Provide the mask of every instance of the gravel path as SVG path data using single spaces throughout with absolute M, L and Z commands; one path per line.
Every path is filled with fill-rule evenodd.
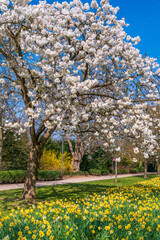
M 114 179 L 115 176 L 109 175 L 107 176 L 80 176 L 64 177 L 64 179 L 63 180 L 51 181 L 37 181 L 36 186 L 37 187 L 45 186 L 58 185 L 63 184 L 78 183 L 92 181 L 101 180 L 110 179 Z M 0 191 L 3 190 L 19 189 L 23 188 L 24 184 L 25 183 L 19 183 L 15 184 L 0 184 Z M 122 174 L 118 175 L 118 178 L 130 177 L 134 176 L 138 176 L 145 175 L 142 173 L 138 173 L 136 174 Z M 147 173 L 150 174 L 158 174 L 156 173 Z

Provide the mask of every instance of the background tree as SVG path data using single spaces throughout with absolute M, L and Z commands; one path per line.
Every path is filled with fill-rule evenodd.
M 69 147 L 72 157 L 72 167 L 74 171 L 79 171 L 80 169 L 80 165 L 82 161 L 83 157 L 85 153 L 85 149 L 82 142 L 81 141 L 78 135 L 77 136 L 76 140 L 75 141 L 75 146 L 73 150 L 73 147 L 72 142 L 71 142 L 68 134 L 67 133 L 66 137 Z
M 101 147 L 97 147 L 99 148 L 93 150 L 93 152 L 86 153 L 83 158 L 80 166 L 80 170 L 85 171 L 89 171 L 89 169 L 97 169 L 101 171 L 102 173 L 102 174 L 106 172 L 110 172 L 112 167 L 112 165 L 113 153 L 109 152 L 109 151 L 107 152 L 103 149 Z
M 45 150 L 55 150 L 59 155 L 62 151 L 62 143 L 61 136 L 57 136 L 59 137 L 55 139 L 54 137 L 54 139 L 50 138 L 48 139 L 44 147 Z M 65 138 L 64 140 L 64 151 L 68 153 L 70 153 L 69 145 L 68 144 Z M 74 148 L 75 145 L 75 141 L 72 139 L 70 139 L 71 142 Z
M 3 135 L 2 122 L 2 110 L 0 110 L 0 169 L 1 171 L 2 159 L 2 153 L 3 139 Z
M 148 111 L 151 115 L 153 119 L 153 125 L 151 127 L 152 130 L 157 137 L 157 144 L 154 155 L 152 155 L 152 159 L 156 160 L 157 166 L 157 172 L 159 176 L 160 174 L 160 106 L 158 105 L 151 105 L 150 107 L 149 105 Z
M 3 170 L 11 170 L 22 169 L 26 170 L 29 157 L 30 146 L 28 134 L 26 133 L 24 133 L 20 136 L 16 136 L 16 133 L 10 130 L 7 130 L 4 134 L 3 148 L 2 161 L 2 166 Z

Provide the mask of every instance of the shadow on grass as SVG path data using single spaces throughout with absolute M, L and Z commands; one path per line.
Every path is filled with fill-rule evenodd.
M 21 205 L 22 204 L 23 206 L 23 204 L 22 202 L 21 204 L 19 199 L 22 193 L 22 190 L 21 189 L 17 189 L 17 190 L 4 191 L 0 191 L 0 212 L 1 210 L 2 214 L 8 212 L 12 209 L 16 207 Z
M 91 182 L 71 184 L 55 185 L 43 187 L 37 187 L 36 190 L 36 200 L 34 203 L 47 200 L 47 201 L 59 199 L 65 199 L 63 198 L 70 199 L 81 198 L 87 195 L 87 194 L 91 195 L 94 193 L 100 193 L 105 192 L 107 188 L 122 187 L 126 185 L 132 185 L 137 182 L 142 181 L 144 180 L 143 176 L 136 176 L 138 177 L 119 178 L 117 184 L 114 183 L 114 179 L 108 180 L 103 180 Z M 21 189 L 15 189 L 17 190 L 0 191 L 0 213 L 1 211 L 3 216 L 4 215 L 8 214 L 13 208 L 15 209 L 18 207 L 23 208 L 27 208 L 29 207 L 33 204 L 31 203 L 20 199 L 23 190 Z M 156 176 L 154 175 L 149 175 L 147 180 L 149 180 L 154 177 Z
M 45 199 L 49 200 L 59 198 L 57 199 L 64 198 L 78 198 L 86 196 L 87 194 L 100 193 L 105 191 L 106 190 L 106 186 L 86 184 L 70 184 L 66 185 L 56 186 L 51 186 L 49 187 L 47 193 L 46 190 L 44 187 L 37 189 L 37 199 Z
M 118 183 L 116 184 L 115 185 L 114 179 L 106 180 L 94 181 L 82 183 L 72 183 L 65 185 L 54 185 L 46 187 L 40 187 L 36 189 L 36 192 L 37 200 L 48 200 L 61 199 L 68 198 L 66 199 L 72 198 L 72 199 L 76 198 L 80 198 L 86 196 L 87 194 L 100 193 L 104 192 L 108 188 L 123 187 L 126 185 L 132 185 L 140 181 L 141 181 L 145 180 L 143 176 L 138 176 L 134 177 L 130 177 L 126 178 L 122 178 L 118 179 Z M 148 175 L 147 181 L 148 180 L 152 179 L 156 175 Z
M 36 195 L 37 197 L 35 202 L 33 203 L 35 204 L 40 201 L 44 201 L 47 200 L 47 201 L 66 198 L 68 199 L 73 198 L 71 199 L 80 198 L 86 196 L 87 194 L 100 193 L 106 190 L 106 186 L 86 184 L 68 184 L 66 185 L 56 185 L 44 187 L 40 187 L 36 188 Z M 31 206 L 33 204 L 30 202 L 28 202 L 24 200 L 20 200 L 20 198 L 22 194 L 22 189 L 17 189 L 19 190 L 1 191 L 0 192 L 0 212 L 2 212 L 2 216 L 8 214 L 13 208 L 16 209 L 19 207 L 22 208 L 27 208 Z

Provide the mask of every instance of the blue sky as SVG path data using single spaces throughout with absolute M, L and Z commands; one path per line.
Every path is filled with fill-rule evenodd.
M 133 37 L 140 36 L 141 40 L 141 41 L 137 46 L 140 50 L 142 54 L 146 54 L 151 57 L 157 58 L 158 63 L 160 64 L 160 0 L 110 0 L 110 2 L 114 7 L 119 5 L 120 9 L 118 13 L 118 17 L 119 19 L 123 17 L 126 19 L 126 23 L 130 24 L 128 28 L 126 28 L 126 32 Z M 39 0 L 33 0 L 31 4 L 37 4 Z M 82 0 L 83 3 L 88 2 L 89 4 L 92 0 L 86 1 Z M 47 0 L 48 3 L 52 3 L 54 1 L 52 0 Z M 58 1 L 62 3 L 62 0 Z M 99 3 L 100 0 L 98 0 Z

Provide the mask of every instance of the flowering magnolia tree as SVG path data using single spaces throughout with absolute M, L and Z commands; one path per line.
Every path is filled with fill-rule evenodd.
M 155 101 L 155 105 L 159 99 L 159 95 L 157 87 L 159 82 L 158 78 L 160 71 L 154 58 L 142 57 L 138 49 L 134 47 L 139 41 L 139 37 L 133 38 L 126 34 L 123 27 L 127 26 L 124 19 L 117 20 L 116 14 L 119 9 L 111 6 L 107 0 L 102 0 L 100 4 L 93 0 L 90 7 L 88 3 L 83 4 L 78 0 L 70 2 L 48 4 L 43 0 L 37 5 L 30 5 L 28 0 L 23 1 L 19 0 L 1 0 L 0 37 L 0 55 L 2 72 L 0 82 L 4 90 L 3 97 L 9 102 L 13 99 L 17 104 L 12 106 L 15 112 L 16 122 L 10 117 L 5 122 L 5 128 L 14 127 L 20 133 L 29 129 L 32 146 L 28 164 L 26 180 L 24 186 L 23 198 L 35 198 L 36 175 L 40 157 L 46 140 L 58 129 L 81 131 L 85 132 L 90 131 L 103 143 L 105 148 L 117 145 L 117 137 L 131 134 L 139 137 L 135 126 L 136 122 L 141 132 L 143 127 L 137 121 L 141 122 L 147 105 L 147 101 Z
M 152 125 L 150 123 L 150 129 L 153 133 L 155 137 L 151 142 L 152 144 L 153 140 L 156 141 L 157 145 L 156 146 L 151 144 L 149 144 L 150 156 L 152 156 L 152 158 L 156 159 L 157 165 L 157 172 L 159 176 L 160 174 L 160 109 L 159 105 L 155 106 L 156 105 L 150 106 L 149 105 L 148 112 L 152 117 L 153 122 Z M 149 158 L 149 155 L 145 156 L 148 158 Z M 146 141 L 148 140 L 147 138 Z
M 157 106 L 148 104 L 148 106 L 144 112 L 142 116 L 139 117 L 139 119 L 133 126 L 137 134 L 137 135 L 133 140 L 134 149 L 133 149 L 135 154 L 139 153 L 143 156 L 145 169 L 145 174 L 144 176 L 146 179 L 147 175 L 147 166 L 148 160 L 158 157 L 159 153 L 159 140 L 160 128 L 159 130 L 160 122 L 158 110 L 158 104 Z
M 0 111 L 0 169 L 1 171 L 2 157 L 2 147 L 3 141 L 2 128 L 2 111 Z

